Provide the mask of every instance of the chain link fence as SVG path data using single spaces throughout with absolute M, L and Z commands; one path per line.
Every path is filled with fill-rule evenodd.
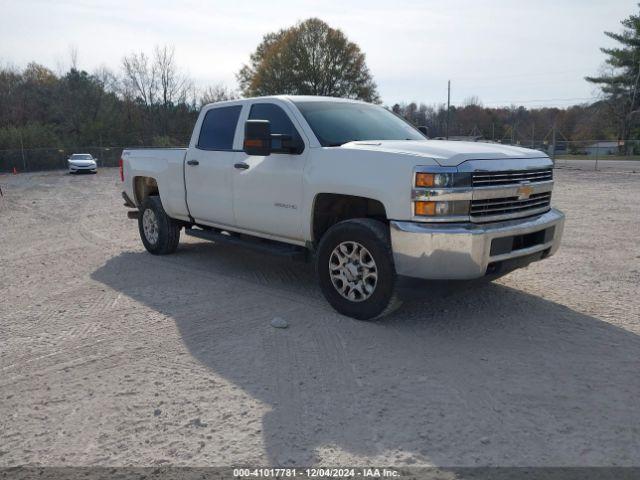
M 19 149 L 0 150 L 0 173 L 14 173 L 40 171 L 63 169 L 67 169 L 67 160 L 73 153 L 87 153 L 92 155 L 96 159 L 98 167 L 117 167 L 122 151 L 127 147 L 82 147 L 74 150 L 67 149 L 51 148 Z
M 594 140 L 566 141 L 553 142 L 541 141 L 533 144 L 523 143 L 512 144 L 517 146 L 539 150 L 549 155 L 554 161 L 556 167 L 586 170 L 611 170 L 635 172 L 640 172 L 640 140 L 631 140 L 626 142 L 606 140 Z M 511 144 L 506 141 L 502 144 Z
M 584 141 L 568 141 L 556 142 L 555 149 L 551 145 L 547 151 L 550 156 L 554 159 L 556 166 L 574 168 L 600 170 L 619 170 L 640 172 L 640 141 L 634 140 L 625 142 L 604 140 L 586 140 Z
M 537 142 L 533 144 L 516 144 L 516 146 L 531 148 L 545 152 L 555 161 L 556 166 L 560 167 L 597 170 L 607 170 L 614 169 L 618 170 L 640 172 L 640 140 L 627 141 L 626 143 L 606 140 L 585 140 L 583 141 L 556 141 L 555 145 L 547 142 Z M 117 167 L 122 150 L 128 147 L 118 146 L 109 147 L 83 147 L 75 149 L 43 148 L 0 150 L 0 173 L 25 172 L 66 169 L 68 157 L 74 153 L 88 153 L 97 159 L 98 167 Z

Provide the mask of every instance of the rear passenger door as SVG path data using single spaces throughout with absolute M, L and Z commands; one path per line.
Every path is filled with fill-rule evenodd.
M 299 151 L 292 153 L 278 149 L 278 144 L 269 156 L 249 156 L 242 152 L 238 154 L 237 161 L 242 168 L 235 170 L 233 176 L 234 210 L 238 227 L 287 239 L 301 240 L 302 176 L 308 149 L 291 118 L 284 108 L 276 103 L 264 102 L 250 105 L 249 119 L 270 120 L 272 133 L 290 135 L 301 147 Z M 244 137 L 243 129 L 240 136 Z
M 233 210 L 232 177 L 234 160 L 238 152 L 233 148 L 242 104 L 212 107 L 206 113 L 201 123 L 200 132 L 195 144 L 188 150 L 184 167 L 188 206 L 191 216 L 201 223 L 211 223 L 232 226 L 236 225 Z

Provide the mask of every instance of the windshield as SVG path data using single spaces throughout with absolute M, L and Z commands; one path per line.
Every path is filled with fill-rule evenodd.
M 73 154 L 71 157 L 71 159 L 76 160 L 91 160 L 92 158 L 93 157 L 89 154 Z
M 417 130 L 406 122 L 387 110 L 379 106 L 361 103 L 323 101 L 301 102 L 294 102 L 321 143 L 324 147 L 338 146 L 352 141 L 365 140 L 425 140 L 424 136 Z

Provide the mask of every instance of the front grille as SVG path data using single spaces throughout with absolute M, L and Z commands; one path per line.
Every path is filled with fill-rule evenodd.
M 553 179 L 552 168 L 546 168 L 544 169 L 512 171 L 488 172 L 474 172 L 472 178 L 472 186 L 477 187 L 502 186 L 527 182 L 536 182 L 549 181 Z
M 494 198 L 490 199 L 472 200 L 470 214 L 472 218 L 481 221 L 489 221 L 495 217 L 512 218 L 521 217 L 536 213 L 542 212 L 550 208 L 551 191 L 542 193 L 532 194 L 528 199 L 520 199 L 516 196 L 512 197 Z

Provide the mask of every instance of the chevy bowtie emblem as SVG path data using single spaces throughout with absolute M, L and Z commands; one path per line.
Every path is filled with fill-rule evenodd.
M 524 185 L 519 187 L 517 191 L 519 200 L 524 200 L 528 199 L 533 192 L 533 188 L 532 187 L 527 185 Z

